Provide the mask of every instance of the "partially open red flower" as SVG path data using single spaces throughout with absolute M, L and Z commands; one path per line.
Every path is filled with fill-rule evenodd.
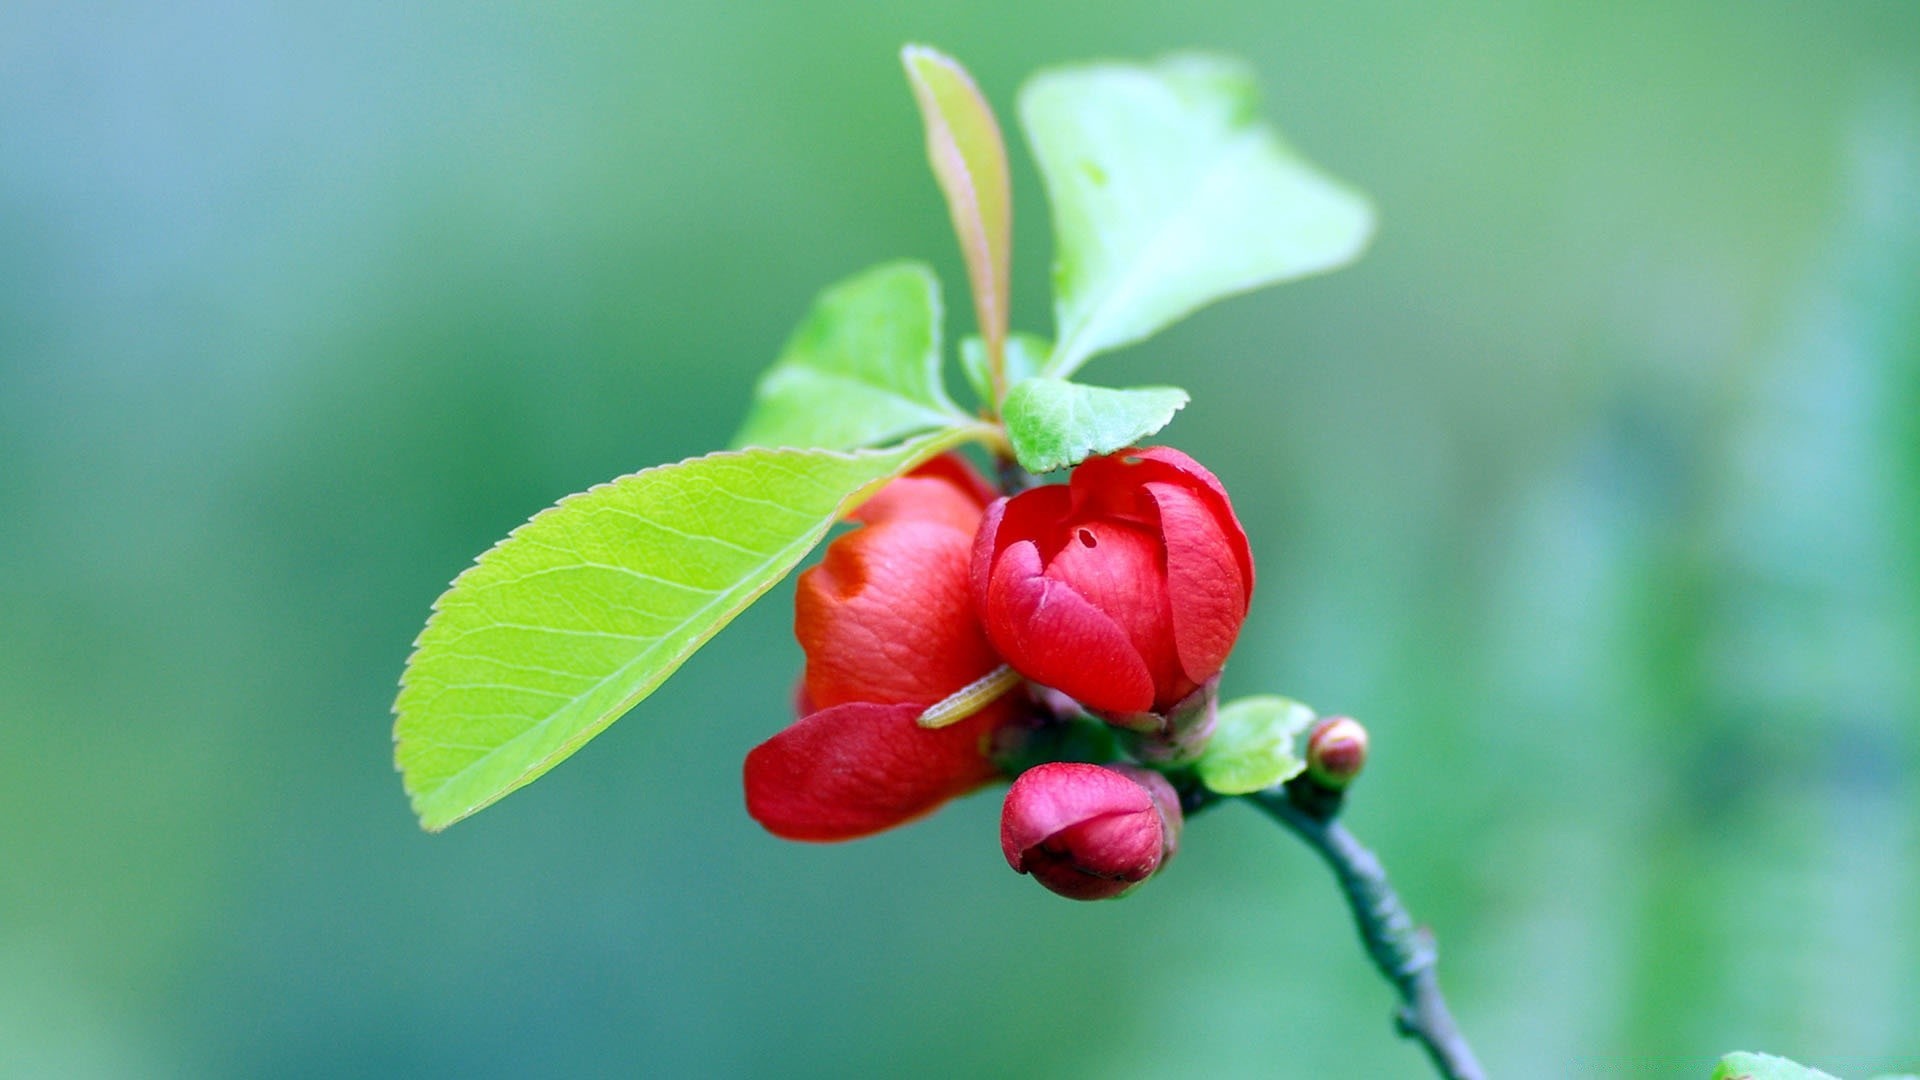
M 1178 796 L 1163 775 L 1136 767 L 1057 762 L 1039 765 L 1022 773 L 1008 792 L 1003 808 L 1001 835 L 1003 853 L 1014 871 L 1030 874 L 1051 891 L 1073 899 L 1092 900 L 1120 897 L 1154 874 L 1175 851 L 1182 820 Z
M 851 516 L 863 526 L 834 540 L 821 563 L 798 577 L 795 630 L 807 657 L 802 698 L 807 715 L 748 754 L 744 771 L 748 813 L 774 834 L 795 840 L 834 841 L 868 835 L 915 818 L 999 775 L 989 753 L 994 733 L 1023 707 L 1019 695 L 1004 697 L 957 725 L 931 730 L 916 725 L 921 712 L 1001 665 L 974 613 L 968 582 L 970 550 L 991 491 L 961 459 L 946 455 L 885 486 Z
M 1090 709 L 1116 716 L 1168 711 L 1221 671 L 1247 613 L 1254 577 L 1250 548 L 1224 489 L 1210 472 L 1176 449 L 1156 447 L 1091 458 L 1076 467 L 1067 485 L 1042 486 L 993 504 L 980 528 L 972 556 L 972 590 L 993 646 L 1021 675 L 1069 695 Z

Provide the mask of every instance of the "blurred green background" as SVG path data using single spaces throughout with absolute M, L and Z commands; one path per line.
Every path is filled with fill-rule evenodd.
M 1382 231 L 1354 269 L 1230 302 L 1088 370 L 1095 382 L 1176 381 L 1195 401 L 1165 434 L 1223 475 L 1253 536 L 1262 584 L 1226 689 L 1283 692 L 1369 722 L 1377 752 L 1350 815 L 1441 939 L 1453 1003 L 1495 1076 L 1705 1076 L 1723 1050 L 1766 1048 L 1851 1076 L 1920 1065 L 1920 4 L 1890 3 L 1342 4 L 870 4 L 11 2 L 0 26 L 0 1076 L 125 1077 L 663 1075 L 1420 1076 L 1424 1062 L 1389 1031 L 1390 994 L 1365 964 L 1326 873 L 1301 846 L 1238 806 L 1196 820 L 1168 874 L 1121 904 L 1069 905 L 1004 869 L 991 794 L 879 839 L 822 848 L 773 841 L 741 809 L 739 759 L 788 718 L 790 589 L 747 614 L 643 706 L 543 781 L 437 838 L 415 827 L 390 764 L 388 704 L 429 601 L 483 547 L 565 492 L 723 444 L 762 368 L 819 287 L 878 260 L 916 254 L 940 267 L 960 331 L 963 279 L 894 50 L 927 40 L 965 59 L 1006 117 L 1020 78 L 1045 63 L 1210 46 L 1258 67 L 1272 116 L 1307 155 L 1377 198 Z M 1016 151 L 1016 325 L 1047 331 L 1045 211 L 1023 146 Z

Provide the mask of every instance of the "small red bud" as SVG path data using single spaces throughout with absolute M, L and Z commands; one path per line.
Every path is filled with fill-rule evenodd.
M 1368 748 L 1368 735 L 1363 726 L 1351 717 L 1333 716 L 1320 720 L 1309 736 L 1307 754 L 1309 773 L 1314 780 L 1326 788 L 1341 790 L 1354 780 L 1364 767 Z
M 1178 796 L 1168 781 L 1155 771 L 1129 766 L 1108 766 L 1054 761 L 1025 771 L 1009 790 L 1003 809 L 1001 836 L 1004 856 L 1015 871 L 1030 874 L 1050 891 L 1076 900 L 1110 899 L 1125 894 L 1154 874 L 1175 851 L 1181 820 Z

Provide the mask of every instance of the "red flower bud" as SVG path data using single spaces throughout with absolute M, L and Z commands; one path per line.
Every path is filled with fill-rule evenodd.
M 1246 616 L 1254 579 L 1250 549 L 1224 490 L 1213 474 L 1176 449 L 1156 447 L 1088 459 L 1074 469 L 1069 484 L 1036 488 L 990 506 L 976 538 L 972 559 L 972 591 L 992 644 L 1020 674 L 1112 716 L 1167 711 L 1220 671 Z
M 1049 890 L 1072 899 L 1093 900 L 1119 897 L 1150 877 L 1175 851 L 1182 818 L 1177 793 L 1161 774 L 1137 767 L 1058 762 L 1040 765 L 1022 773 L 1009 790 L 1003 808 L 1001 839 L 1004 854 L 1014 871 L 1030 874 Z
M 1343 789 L 1358 776 L 1365 764 L 1368 751 L 1368 734 L 1362 725 L 1351 717 L 1335 716 L 1321 719 L 1313 729 L 1308 739 L 1307 766 L 1311 777 L 1324 787 L 1335 790 Z
M 1000 666 L 972 609 L 968 581 L 970 548 L 991 490 L 958 458 L 942 457 L 887 485 L 851 515 L 864 526 L 833 541 L 821 563 L 799 576 L 796 600 L 796 633 L 808 659 L 801 697 L 809 714 L 748 754 L 744 772 L 748 811 L 769 831 L 791 840 L 833 841 L 868 835 L 926 814 L 949 799 L 973 790 L 999 775 L 989 753 L 995 730 L 1019 714 L 1020 698 L 1004 697 L 966 720 L 938 730 L 921 729 L 915 721 L 923 710 Z

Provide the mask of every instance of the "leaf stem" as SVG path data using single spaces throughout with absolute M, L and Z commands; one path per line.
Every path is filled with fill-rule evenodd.
M 990 418 L 997 420 L 1001 418 L 1001 410 L 1009 389 L 1006 373 L 1005 346 L 1005 333 L 984 337 L 988 358 L 991 399 L 987 408 Z
M 1484 1072 L 1452 1016 L 1437 979 L 1437 948 L 1432 932 L 1415 925 L 1401 899 L 1389 883 L 1382 863 L 1337 820 L 1340 795 L 1303 775 L 1289 782 L 1244 797 L 1307 843 L 1333 871 L 1348 902 L 1364 946 L 1381 974 L 1394 986 L 1402 1002 L 1396 1017 L 1400 1034 L 1420 1041 L 1440 1074 L 1449 1080 L 1484 1080 Z

